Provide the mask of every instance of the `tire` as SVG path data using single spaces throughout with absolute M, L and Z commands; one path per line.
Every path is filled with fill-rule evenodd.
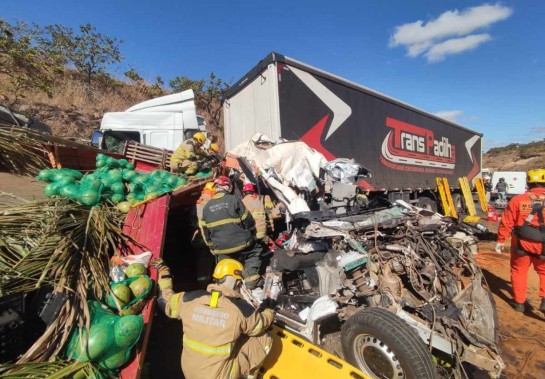
M 418 201 L 417 206 L 426 210 L 434 212 L 437 212 L 437 203 L 433 200 L 430 198 L 424 196 L 419 198 L 418 197 Z
M 415 330 L 391 312 L 381 308 L 366 308 L 351 316 L 342 327 L 341 334 L 341 342 L 345 359 L 350 363 L 371 377 L 376 378 L 433 379 L 437 377 L 437 372 L 433 363 L 431 354 Z

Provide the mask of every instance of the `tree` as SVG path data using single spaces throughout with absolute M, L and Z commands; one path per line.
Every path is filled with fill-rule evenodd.
M 159 75 L 155 79 L 155 83 L 151 84 L 145 81 L 135 68 L 132 68 L 124 72 L 124 76 L 141 89 L 148 98 L 153 98 L 165 95 L 164 84 L 163 80 Z
M 39 36 L 41 31 L 37 26 L 30 27 L 25 23 L 19 22 L 13 26 L 0 18 L 0 74 L 8 78 L 7 87 L 2 90 L 3 99 L 12 106 L 29 90 L 36 89 L 44 92 L 51 97 L 55 70 L 62 70 L 62 62 L 42 48 L 39 42 Z
M 44 28 L 47 33 L 42 36 L 41 41 L 44 47 L 46 47 L 50 53 L 64 58 L 66 63 L 74 66 L 78 71 L 86 76 L 87 83 L 91 84 L 92 78 L 97 75 L 106 73 L 106 69 L 109 65 L 122 62 L 123 58 L 120 52 L 119 45 L 124 42 L 97 32 L 95 26 L 89 24 L 79 26 L 80 32 L 79 34 L 74 33 L 73 29 L 59 25 L 51 25 Z
M 229 83 L 224 82 L 221 78 L 216 78 L 215 74 L 211 73 L 208 80 L 203 79 L 195 80 L 191 79 L 187 76 L 177 77 L 169 81 L 169 86 L 176 92 L 192 89 L 195 94 L 195 101 L 197 108 L 206 112 L 208 125 L 214 129 L 218 129 L 223 132 L 221 99 L 226 90 L 230 87 Z

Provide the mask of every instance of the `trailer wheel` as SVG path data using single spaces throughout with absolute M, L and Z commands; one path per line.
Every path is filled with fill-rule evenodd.
M 432 199 L 424 196 L 419 198 L 418 197 L 418 201 L 417 206 L 426 210 L 434 212 L 437 212 L 437 203 Z
M 349 318 L 342 328 L 341 335 L 341 340 L 344 356 L 347 361 L 371 377 L 377 378 L 435 379 L 437 373 L 432 361 L 431 355 L 415 330 L 402 320 L 389 311 L 381 308 L 365 308 Z

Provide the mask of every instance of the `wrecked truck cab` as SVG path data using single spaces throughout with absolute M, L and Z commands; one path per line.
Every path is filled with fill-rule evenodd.
M 406 207 L 394 206 L 390 208 L 364 214 L 319 221 L 308 220 L 304 229 L 294 228 L 284 251 L 276 251 L 273 259 L 276 270 L 282 272 L 285 291 L 279 297 L 279 319 L 289 327 L 298 331 L 308 339 L 320 344 L 319 324 L 328 317 L 336 317 L 344 323 L 341 330 L 341 340 L 345 359 L 373 377 L 404 375 L 408 377 L 435 377 L 435 370 L 444 376 L 463 377 L 462 364 L 469 363 L 490 373 L 491 377 L 499 377 L 504 365 L 499 355 L 496 312 L 495 305 L 482 275 L 473 258 L 473 237 L 459 230 L 455 224 L 436 214 L 420 210 L 408 211 Z M 432 360 L 436 364 L 432 375 L 429 370 Z
M 291 146 L 275 146 L 248 154 L 250 141 L 237 168 L 245 173 L 245 180 L 258 181 L 261 187 L 272 191 L 286 207 L 285 236 L 272 256 L 269 271 L 281 279 L 277 310 L 277 322 L 320 346 L 320 326 L 326 320 L 334 318 L 340 321 L 341 342 L 345 359 L 372 377 L 416 377 L 421 378 L 448 377 L 463 378 L 467 363 L 488 372 L 491 377 L 499 377 L 504 366 L 498 347 L 498 326 L 495 305 L 482 273 L 475 261 L 476 241 L 470 230 L 434 212 L 412 206 L 402 201 L 393 204 L 383 199 L 361 205 L 344 200 L 342 204 L 319 202 L 319 210 L 312 209 L 312 200 L 328 194 L 320 174 L 328 162 L 299 142 Z M 344 184 L 338 175 L 329 184 L 330 191 L 339 183 L 357 187 L 355 175 Z M 250 294 L 254 301 L 259 301 L 259 293 Z M 354 190 L 346 198 L 353 199 L 358 195 Z M 306 191 L 315 184 L 315 191 Z

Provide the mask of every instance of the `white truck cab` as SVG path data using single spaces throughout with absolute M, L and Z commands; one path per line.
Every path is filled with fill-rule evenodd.
M 192 137 L 197 131 L 205 132 L 205 121 L 203 117 L 196 114 L 193 89 L 145 101 L 135 105 L 122 112 L 109 112 L 104 114 L 99 131 L 92 132 L 91 145 L 115 152 L 121 153 L 126 140 L 132 140 L 142 144 L 170 150 L 174 150 L 185 140 Z

